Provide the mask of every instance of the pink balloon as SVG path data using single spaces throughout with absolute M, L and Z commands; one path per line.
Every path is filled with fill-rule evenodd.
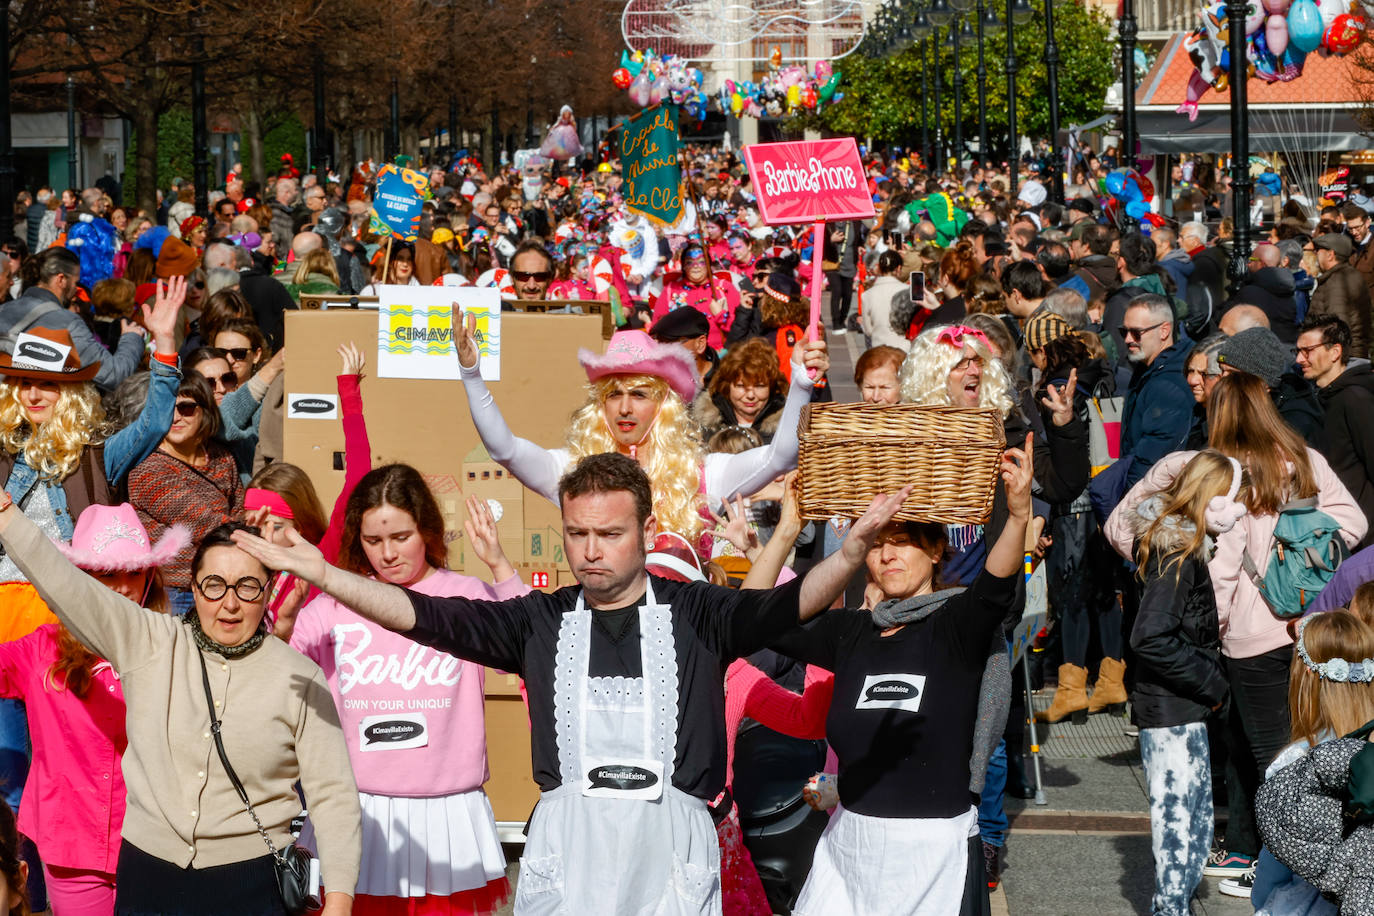
M 1277 15 L 1281 16 L 1286 15 L 1291 4 L 1291 0 L 1263 0 L 1262 4 L 1264 11 L 1272 16 Z M 1275 52 L 1277 54 L 1282 52 Z
M 1271 53 L 1277 57 L 1282 55 L 1287 48 L 1289 43 L 1288 25 L 1286 19 L 1283 15 L 1275 14 L 1268 17 L 1265 29 L 1265 39 Z

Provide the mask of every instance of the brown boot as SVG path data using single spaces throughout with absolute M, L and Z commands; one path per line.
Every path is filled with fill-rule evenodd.
M 1088 698 L 1086 693 L 1087 669 L 1071 664 L 1062 664 L 1058 670 L 1058 686 L 1051 704 L 1047 710 L 1036 713 L 1036 720 L 1040 722 L 1057 723 L 1070 716 L 1075 724 L 1083 724 L 1087 720 Z
M 1089 713 L 1107 712 L 1114 715 L 1124 714 L 1128 697 L 1124 684 L 1125 665 L 1123 661 L 1109 658 L 1103 658 L 1100 665 L 1098 677 L 1088 705 Z

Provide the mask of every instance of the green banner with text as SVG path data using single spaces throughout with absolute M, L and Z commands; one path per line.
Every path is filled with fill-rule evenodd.
M 631 210 L 642 214 L 659 225 L 668 226 L 675 224 L 681 216 L 683 199 L 681 173 L 678 158 L 678 106 L 665 104 L 647 110 L 624 123 L 620 140 L 620 156 L 626 206 Z

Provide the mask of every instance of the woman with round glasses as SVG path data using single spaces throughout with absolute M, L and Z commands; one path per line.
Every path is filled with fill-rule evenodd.
M 186 578 L 194 584 L 194 609 L 179 619 L 152 612 L 81 572 L 0 491 L 0 542 L 77 640 L 119 670 L 125 699 L 128 742 L 122 763 L 128 794 L 116 875 L 116 912 L 130 916 L 172 913 L 205 916 L 284 916 L 271 850 L 282 850 L 292 842 L 290 823 L 301 811 L 298 782 L 315 825 L 327 916 L 350 914 L 360 855 L 359 804 L 342 731 L 328 687 L 318 666 L 280 640 L 266 637 L 263 596 L 272 574 L 231 542 L 231 534 L 245 525 L 221 525 L 205 534 L 189 561 Z M 246 811 L 222 763 L 215 733 L 253 808 Z
M 210 383 L 197 372 L 191 372 L 180 382 L 171 427 L 155 450 L 129 473 L 129 499 L 152 538 L 159 538 L 172 525 L 182 524 L 190 530 L 193 542 L 230 520 L 242 505 L 243 485 L 233 453 L 215 438 L 223 425 Z M 173 614 L 183 614 L 192 607 L 191 548 L 181 551 L 162 569 Z

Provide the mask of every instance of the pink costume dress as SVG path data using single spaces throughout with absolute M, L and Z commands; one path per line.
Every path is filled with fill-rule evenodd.
M 683 307 L 693 307 L 707 316 L 710 326 L 708 333 L 708 345 L 718 351 L 725 347 L 725 335 L 732 325 L 740 302 L 738 291 L 730 281 L 728 273 L 723 278 L 719 273 L 712 277 L 711 284 L 690 284 L 682 274 L 669 278 L 654 305 L 653 318 L 655 322 L 671 311 Z M 725 301 L 724 309 L 718 314 L 712 313 L 711 304 L 713 299 Z

